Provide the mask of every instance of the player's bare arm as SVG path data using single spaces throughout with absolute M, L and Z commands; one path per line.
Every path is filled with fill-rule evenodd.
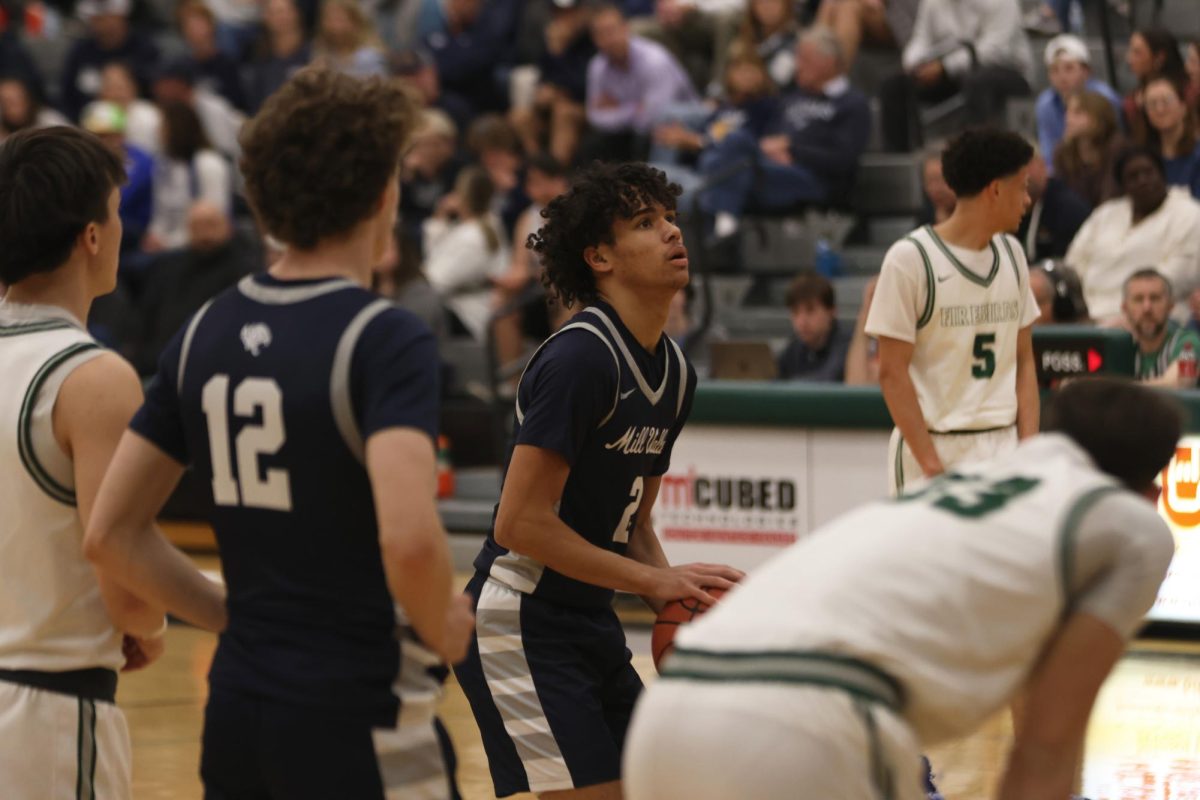
M 497 515 L 495 535 L 498 544 L 533 559 L 570 578 L 598 586 L 639 595 L 661 601 L 692 597 L 706 603 L 714 602 L 702 587 L 730 588 L 741 575 L 737 570 L 723 566 L 696 564 L 673 567 L 655 566 L 594 546 L 559 519 L 556 506 L 562 494 L 570 469 L 565 459 L 554 451 L 528 445 L 519 445 L 514 448 Z
M 1040 427 L 1040 395 L 1037 382 L 1036 367 L 1033 345 L 1032 325 L 1021 329 L 1018 335 L 1016 388 L 1017 396 L 1017 431 L 1019 439 L 1025 439 L 1037 434 Z
M 53 416 L 53 427 L 56 441 L 73 462 L 77 505 L 82 525 L 87 527 L 102 479 L 123 432 L 142 400 L 140 385 L 132 367 L 114 354 L 104 354 L 76 368 L 64 382 L 56 400 Z M 96 572 L 105 606 L 115 626 L 128 635 L 143 639 L 155 636 L 162 629 L 165 609 L 140 598 L 117 583 L 102 571 Z
M 886 404 L 894 422 L 921 468 L 925 476 L 932 477 L 944 471 L 944 467 L 936 450 L 925 420 L 909 371 L 915 344 L 882 335 L 879 339 L 879 361 L 880 385 Z
M 1014 743 L 998 795 L 999 800 L 1058 800 L 1070 794 L 1090 714 L 1100 687 L 1124 651 L 1125 642 L 1110 625 L 1089 614 L 1075 613 L 1066 620 L 1044 654 L 1028 683 L 1025 695 L 1025 713 L 1019 736 Z
M 155 520 L 183 474 L 184 467 L 146 439 L 131 431 L 126 431 L 120 441 L 100 488 L 85 538 L 84 553 L 102 573 L 141 598 L 161 606 L 182 619 L 206 630 L 217 632 L 224 629 L 226 622 L 225 596 L 223 588 L 203 576 L 186 556 L 167 541 L 155 524 Z
M 445 532 L 436 510 L 435 457 L 433 443 L 425 432 L 410 428 L 390 428 L 371 435 L 366 444 L 367 470 L 371 481 L 378 523 L 380 545 L 389 588 L 426 646 L 451 664 L 465 657 L 473 626 L 469 598 L 452 590 L 453 567 Z M 407 488 L 403 493 L 395 490 L 400 486 Z

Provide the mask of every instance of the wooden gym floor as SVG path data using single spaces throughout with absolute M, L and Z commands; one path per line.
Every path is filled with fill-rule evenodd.
M 1200 645 L 1143 641 L 1119 666 L 1103 691 L 1090 727 L 1084 771 L 1084 787 L 1091 800 L 1175 800 L 1179 798 L 1200 798 Z M 122 677 L 117 699 L 127 716 L 133 743 L 135 800 L 200 800 L 203 792 L 197 775 L 207 671 L 215 645 L 215 636 L 185 626 L 172 625 L 167 635 L 167 654 L 149 669 Z M 1006 754 L 1010 732 L 1006 713 L 998 715 L 975 735 L 930 752 L 946 800 L 983 800 L 991 795 Z M 459 781 L 465 800 L 490 800 L 494 797 L 479 736 L 463 694 L 452 680 L 447 685 L 440 713 L 453 737 L 460 764 Z M 648 628 L 639 624 L 628 631 L 637 669 L 647 681 L 654 677 L 649 653 Z M 215 557 L 197 558 L 203 568 L 215 569 Z

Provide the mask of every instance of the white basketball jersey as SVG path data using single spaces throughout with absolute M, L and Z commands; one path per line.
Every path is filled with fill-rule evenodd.
M 72 463 L 53 438 L 52 414 L 59 389 L 71 370 L 103 352 L 77 321 L 62 309 L 0 302 L 0 375 L 4 376 L 0 400 L 0 668 L 58 671 L 96 667 L 118 668 L 122 665 L 121 638 L 107 615 L 95 574 L 82 553 L 83 532 L 75 503 Z
M 926 746 L 968 732 L 1005 704 L 1031 671 L 1068 606 L 1099 614 L 1087 603 L 1097 575 L 1122 572 L 1120 554 L 1110 563 L 1083 566 L 1074 545 L 1081 535 L 1091 544 L 1097 525 L 1109 524 L 1098 512 L 1081 526 L 1084 514 L 1098 502 L 1114 503 L 1134 514 L 1125 534 L 1150 545 L 1154 567 L 1127 581 L 1117 602 L 1130 617 L 1111 624 L 1123 634 L 1129 633 L 1153 601 L 1175 545 L 1150 503 L 1118 488 L 1112 479 L 1096 470 L 1082 450 L 1063 435 L 1043 435 L 972 474 L 947 475 L 916 494 L 893 501 L 872 503 L 833 521 L 752 573 L 707 615 L 680 630 L 675 643 L 682 648 L 744 655 L 736 661 L 744 669 L 747 653 L 826 653 L 855 658 L 881 669 L 899 682 L 905 699 L 902 713 Z
M 872 336 L 886 336 L 915 344 L 910 372 L 928 429 L 935 432 L 982 430 L 1013 425 L 1017 415 L 1016 370 L 1019 331 L 1038 318 L 1038 306 L 1030 288 L 1025 255 L 1015 240 L 1001 233 L 993 237 L 985 251 L 975 253 L 946 244 L 930 226 L 923 226 L 892 246 L 885 257 L 865 329 Z

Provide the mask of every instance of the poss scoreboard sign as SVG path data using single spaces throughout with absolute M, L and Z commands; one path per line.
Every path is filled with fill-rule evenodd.
M 1069 326 L 1039 326 L 1034 329 L 1034 351 L 1039 384 L 1044 387 L 1052 387 L 1065 378 L 1094 374 L 1133 375 L 1135 350 L 1132 338 L 1125 330 L 1073 325 Z

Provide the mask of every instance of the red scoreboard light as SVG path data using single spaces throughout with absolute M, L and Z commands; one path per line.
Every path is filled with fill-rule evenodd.
M 1041 326 L 1034 328 L 1034 351 L 1039 383 L 1049 388 L 1066 378 L 1092 374 L 1132 375 L 1134 363 L 1134 344 L 1131 336 L 1122 330 L 1071 325 L 1057 326 Z

